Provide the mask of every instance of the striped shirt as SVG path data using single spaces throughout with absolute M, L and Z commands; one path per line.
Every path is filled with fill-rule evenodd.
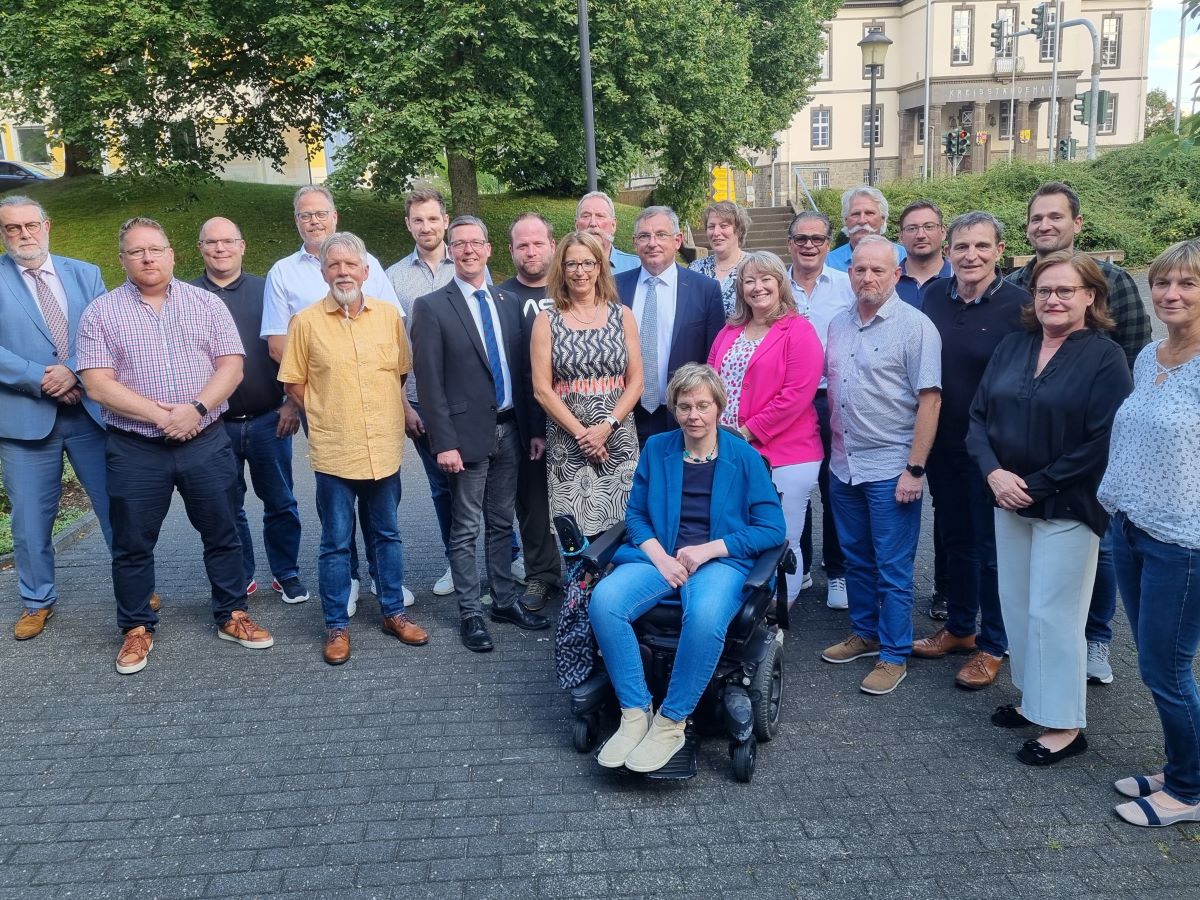
M 78 369 L 112 369 L 119 384 L 152 401 L 172 404 L 191 403 L 214 376 L 216 358 L 245 353 L 234 322 L 223 302 L 215 294 L 173 278 L 167 287 L 167 296 L 159 313 L 143 300 L 137 287 L 128 281 L 90 303 L 79 323 L 77 343 Z M 101 412 L 107 425 L 157 439 L 164 434 L 156 425 L 119 415 L 106 408 Z M 209 426 L 228 408 L 225 401 L 213 408 L 199 421 L 200 429 Z

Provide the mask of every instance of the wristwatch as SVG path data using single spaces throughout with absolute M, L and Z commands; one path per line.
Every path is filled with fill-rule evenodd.
M 208 411 L 207 407 L 199 400 L 194 400 L 190 403 L 196 410 L 202 418 L 207 415 Z
M 610 425 L 611 430 L 614 432 L 619 428 L 620 422 L 615 416 L 609 415 L 604 417 L 603 421 Z
M 916 478 L 922 478 L 925 474 L 925 467 L 919 465 L 907 464 L 905 468 L 909 474 Z

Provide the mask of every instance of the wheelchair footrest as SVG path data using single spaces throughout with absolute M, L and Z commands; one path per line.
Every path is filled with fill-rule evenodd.
M 643 776 L 648 780 L 661 781 L 678 781 L 690 779 L 697 774 L 697 739 L 690 733 L 690 729 L 683 748 L 672 757 L 664 767 L 654 772 L 647 773 Z

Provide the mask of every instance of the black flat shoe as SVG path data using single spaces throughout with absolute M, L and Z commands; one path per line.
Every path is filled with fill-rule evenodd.
M 997 707 L 990 717 L 992 724 L 1004 728 L 1016 728 L 1030 726 L 1034 724 L 1020 713 L 1014 705 L 1008 704 Z
M 492 622 L 513 624 L 520 628 L 528 630 L 540 630 L 548 628 L 550 624 L 549 618 L 529 611 L 518 601 L 507 607 L 499 608 L 493 605 L 490 614 Z
M 468 650 L 479 653 L 488 652 L 493 649 L 493 642 L 481 616 L 472 616 L 462 621 L 460 626 L 462 643 Z
M 1059 751 L 1051 751 L 1035 739 L 1028 740 L 1016 754 L 1018 759 L 1025 764 L 1033 766 L 1047 766 L 1069 757 L 1080 754 L 1087 750 L 1088 744 L 1084 734 L 1081 730 L 1072 742 Z

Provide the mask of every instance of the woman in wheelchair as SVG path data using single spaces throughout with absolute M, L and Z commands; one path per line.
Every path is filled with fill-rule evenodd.
M 681 429 L 651 437 L 643 447 L 626 513 L 627 540 L 614 555 L 614 570 L 597 583 L 590 604 L 590 621 L 621 708 L 621 725 L 597 755 L 601 766 L 645 773 L 659 770 L 684 746 L 686 721 L 699 702 L 720 658 L 728 627 L 741 605 L 743 584 L 757 556 L 785 540 L 785 524 L 781 506 L 764 460 L 742 438 L 717 427 L 727 399 L 719 375 L 708 365 L 688 364 L 677 371 L 667 387 L 667 398 Z M 678 596 L 683 608 L 682 630 L 666 697 L 656 716 L 651 714 L 651 699 L 632 623 L 661 601 Z

